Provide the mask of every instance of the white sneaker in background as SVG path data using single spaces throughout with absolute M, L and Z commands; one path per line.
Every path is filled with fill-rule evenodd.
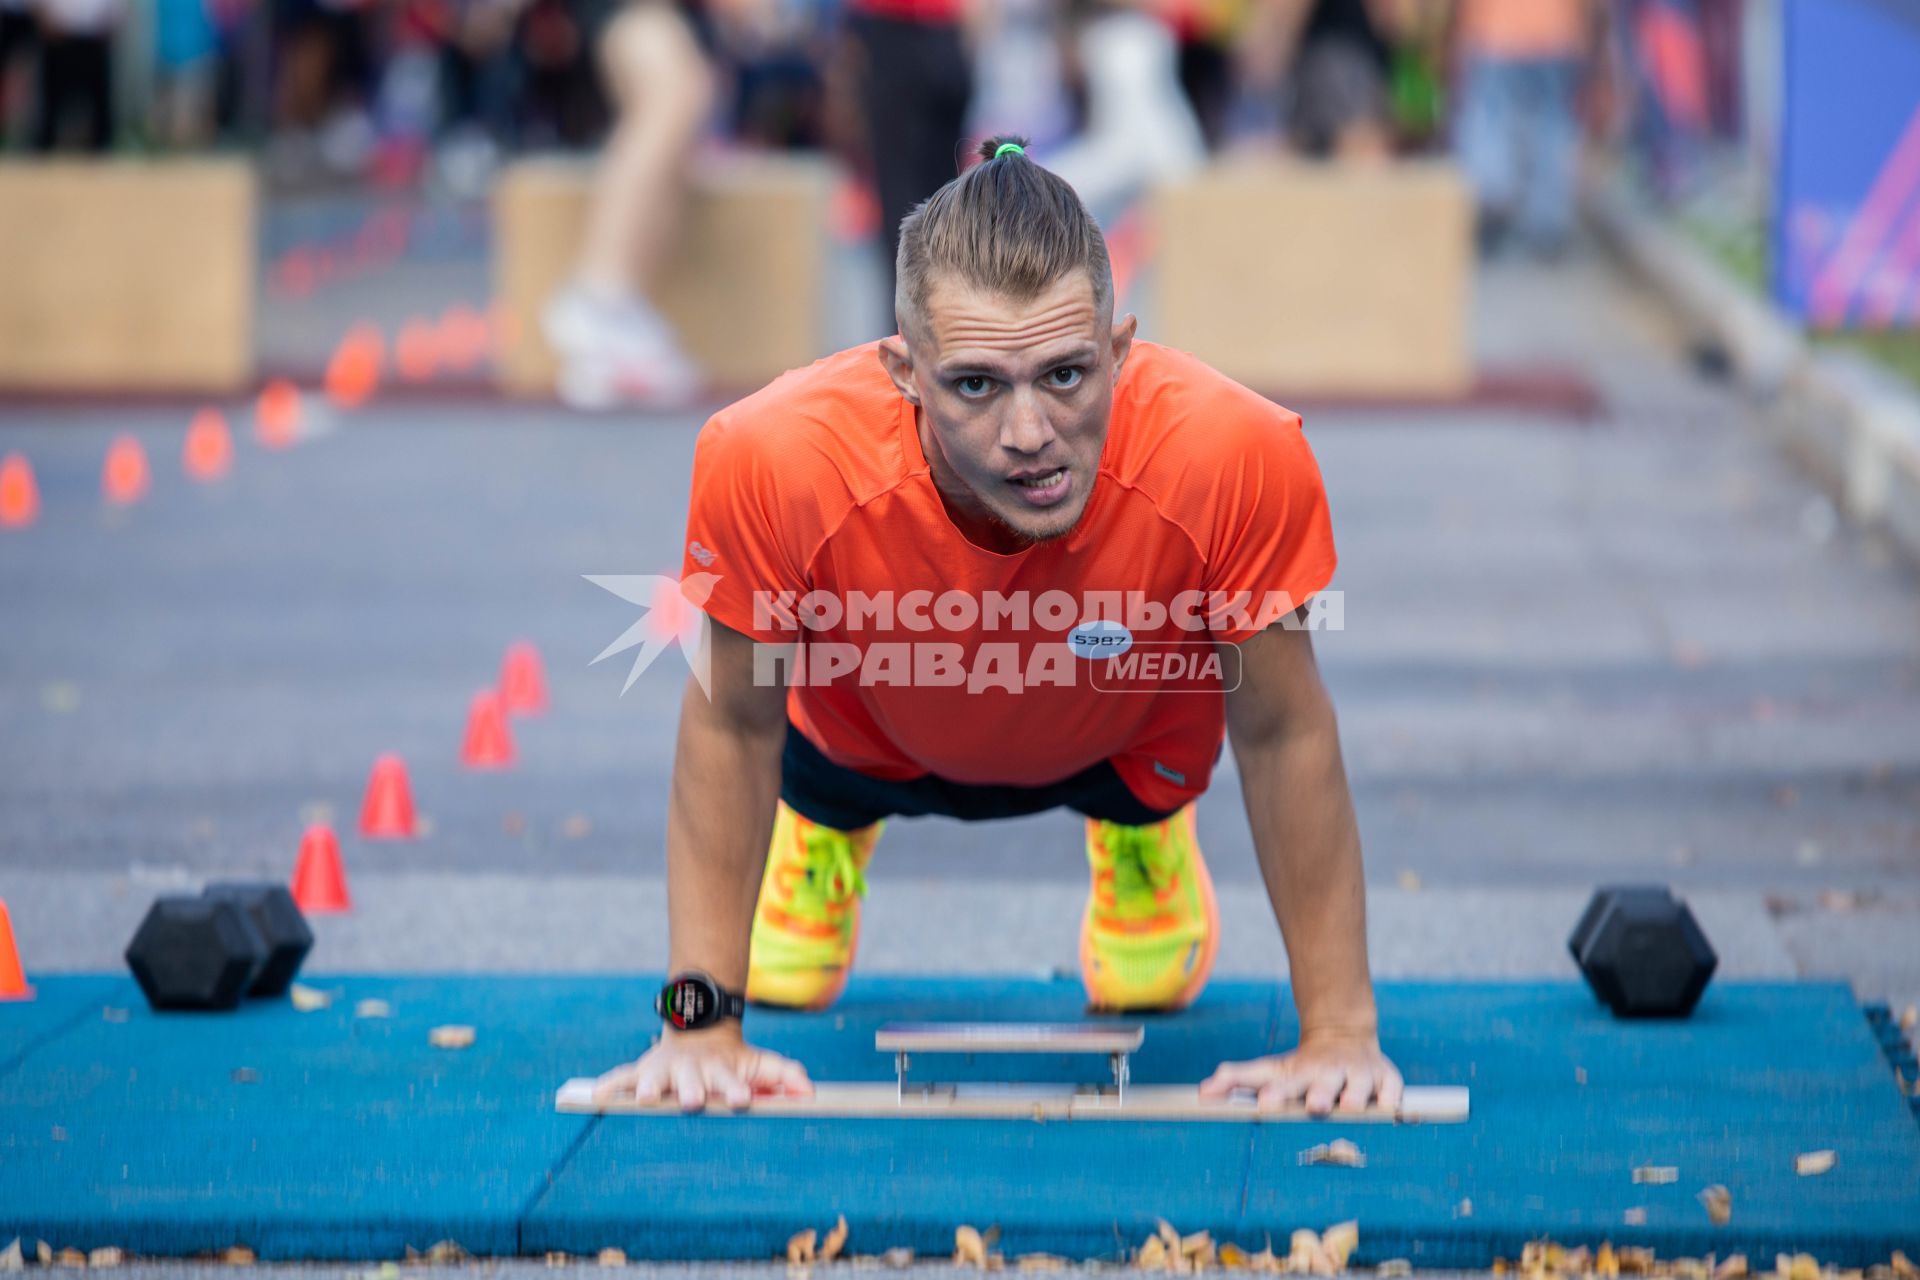
M 705 380 L 698 366 L 681 349 L 670 327 L 651 306 L 637 298 L 606 294 L 575 284 L 555 295 L 542 315 L 543 330 L 561 365 L 556 387 L 562 401 L 574 409 L 603 410 L 625 405 L 662 409 L 687 408 L 701 394 Z

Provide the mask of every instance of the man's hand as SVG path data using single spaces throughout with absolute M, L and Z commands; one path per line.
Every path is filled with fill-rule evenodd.
M 1326 1033 L 1306 1036 L 1294 1051 L 1248 1061 L 1223 1063 L 1200 1087 L 1201 1098 L 1225 1099 L 1235 1088 L 1256 1090 L 1258 1108 L 1275 1111 L 1303 1098 L 1309 1114 L 1324 1115 L 1331 1111 L 1360 1111 L 1376 1101 L 1381 1108 L 1398 1109 L 1403 1087 L 1401 1075 L 1381 1051 L 1375 1035 Z
M 797 1062 L 747 1044 L 737 1026 L 724 1026 L 696 1032 L 677 1034 L 669 1030 L 636 1061 L 610 1071 L 596 1081 L 593 1096 L 595 1103 L 628 1098 L 643 1102 L 656 1102 L 669 1097 L 677 1099 L 685 1112 L 704 1109 L 710 1096 L 717 1096 L 736 1109 L 748 1108 L 754 1096 L 810 1096 L 814 1090 L 804 1068 Z

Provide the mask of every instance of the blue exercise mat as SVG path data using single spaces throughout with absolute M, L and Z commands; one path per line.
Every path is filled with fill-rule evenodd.
M 1920 1251 L 1920 1134 L 1866 1019 L 1843 985 L 1717 983 L 1685 1023 L 1618 1023 L 1574 983 L 1381 983 L 1386 1046 L 1412 1083 L 1469 1085 L 1473 1115 L 1464 1125 L 1149 1123 L 558 1115 L 551 1104 L 559 1083 L 632 1057 L 653 1031 L 652 978 L 364 977 L 307 980 L 337 994 L 330 1008 L 305 1014 L 280 1001 L 225 1015 L 153 1014 L 126 978 L 41 977 L 36 1001 L 0 1007 L 0 1232 L 83 1248 L 114 1244 L 141 1254 L 186 1255 L 244 1242 L 266 1258 L 383 1258 L 450 1238 L 476 1254 L 587 1252 L 618 1245 L 636 1259 L 774 1257 L 792 1232 L 848 1217 L 851 1251 L 949 1252 L 957 1223 L 1001 1227 L 1001 1249 L 1118 1258 L 1166 1218 L 1182 1230 L 1284 1252 L 1292 1229 L 1359 1220 L 1358 1265 L 1401 1256 L 1422 1267 L 1482 1267 L 1533 1239 L 1649 1245 L 1665 1256 L 1802 1250 L 1847 1267 Z M 873 1050 L 873 1031 L 889 1020 L 1077 1020 L 1084 1002 L 1076 981 L 857 978 L 835 1010 L 819 1015 L 751 1012 L 752 1039 L 803 1061 L 817 1080 L 891 1080 L 892 1058 Z M 1151 1018 L 1133 1072 L 1138 1083 L 1194 1082 L 1220 1062 L 1284 1049 L 1297 1032 L 1285 987 L 1220 980 L 1186 1013 Z M 1099 1058 L 917 1058 L 915 1076 L 943 1079 L 1100 1080 Z M 1301 1164 L 1301 1151 L 1342 1136 L 1362 1147 L 1365 1168 Z M 1715 1226 L 1697 1197 L 1711 1183 L 1732 1193 L 1732 1221 Z M 475 1027 L 471 1048 L 436 1049 L 427 1033 L 443 1023 Z M 1830 1173 L 1798 1177 L 1793 1157 L 1820 1148 L 1838 1153 Z M 1670 1184 L 1635 1184 L 1641 1166 L 1678 1169 Z M 391 1018 L 355 1018 L 356 1001 L 387 1000 Z

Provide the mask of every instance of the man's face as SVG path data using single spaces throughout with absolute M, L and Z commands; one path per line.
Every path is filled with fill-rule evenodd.
M 1108 430 L 1114 384 L 1129 350 L 1136 323 L 1131 315 L 1116 326 L 1101 312 L 1087 274 L 1076 270 L 1031 300 L 1017 300 L 940 280 L 930 287 L 925 317 L 907 336 L 882 343 L 882 357 L 902 394 L 917 405 L 921 441 L 939 490 L 970 530 L 1008 547 L 1062 537 L 1073 529 L 1087 506 Z

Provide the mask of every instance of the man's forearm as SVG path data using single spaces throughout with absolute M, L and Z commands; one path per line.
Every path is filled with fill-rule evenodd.
M 743 990 L 747 981 L 751 927 L 769 843 L 780 778 L 780 755 L 786 730 L 784 718 L 775 726 L 730 720 L 710 704 L 694 682 L 689 682 L 680 720 L 667 831 L 670 970 L 702 969 L 728 990 Z
M 1266 736 L 1247 740 L 1236 737 L 1234 747 L 1258 862 L 1288 951 L 1294 997 L 1304 1036 L 1347 1032 L 1374 1035 L 1377 1023 L 1366 950 L 1364 877 L 1358 830 L 1340 752 L 1337 725 L 1330 705 L 1320 713 Z

